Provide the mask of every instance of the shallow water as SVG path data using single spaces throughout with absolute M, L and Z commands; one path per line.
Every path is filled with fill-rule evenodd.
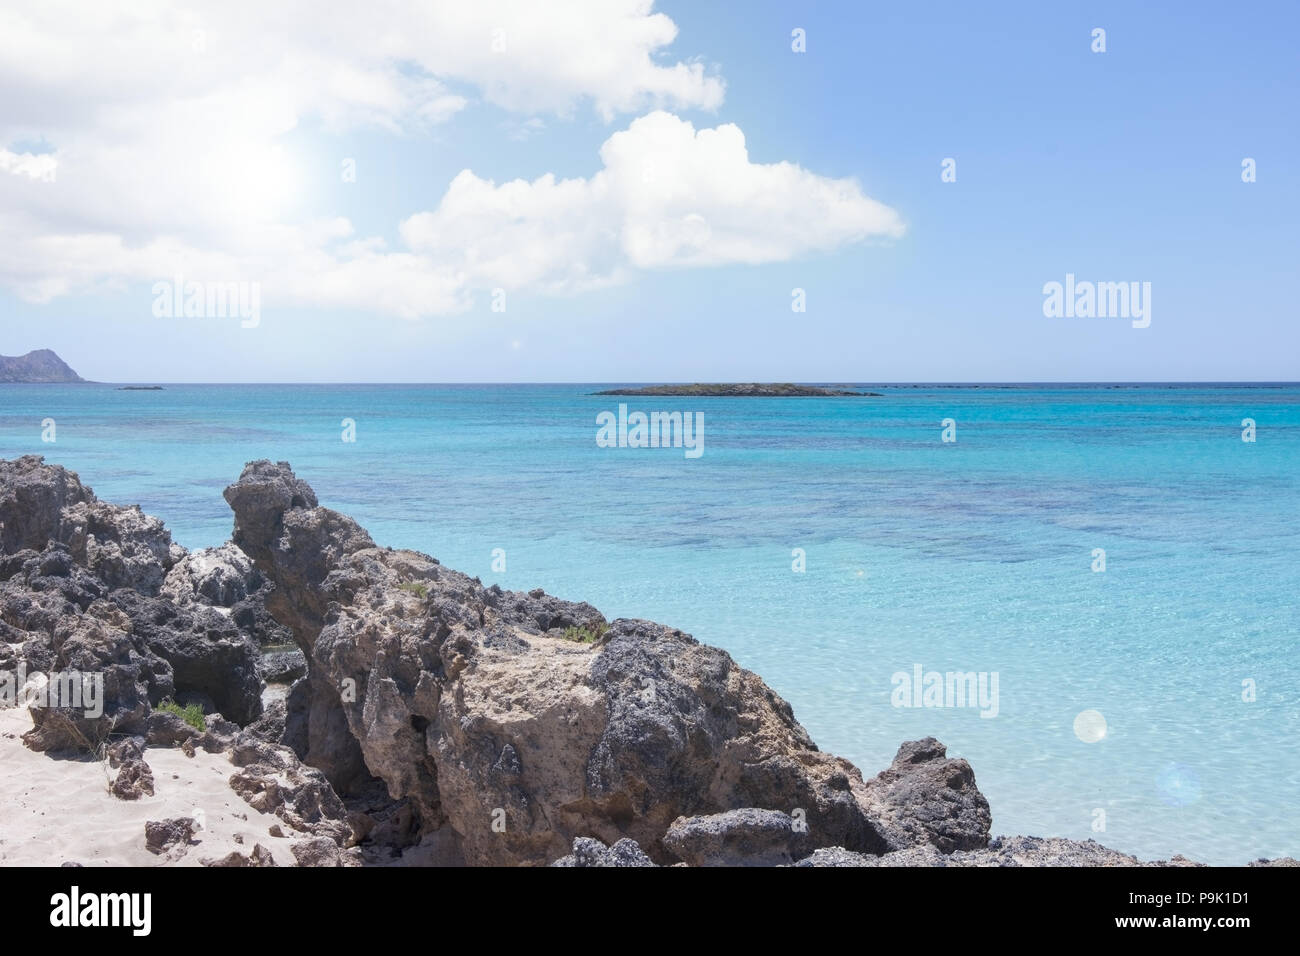
M 607 615 L 655 618 L 725 648 L 787 698 L 820 747 L 849 757 L 869 775 L 887 764 L 901 740 L 931 734 L 970 760 L 993 809 L 995 832 L 1088 837 L 1142 856 L 1186 855 L 1217 864 L 1300 852 L 1294 804 L 1300 788 L 1300 665 L 1297 658 L 1300 519 L 1300 386 L 871 387 L 885 397 L 868 399 L 683 399 L 592 396 L 598 386 L 171 386 L 160 392 L 124 392 L 109 386 L 0 386 L 0 457 L 34 453 L 74 469 L 101 497 L 158 514 L 187 547 L 225 541 L 232 519 L 220 492 L 251 458 L 287 459 L 327 505 L 354 515 L 380 544 L 416 548 L 486 581 L 591 601 Z M 695 410 L 705 416 L 704 455 L 692 461 L 679 449 L 598 448 L 595 416 L 623 402 L 633 410 Z M 923 670 L 998 673 L 997 715 L 986 719 L 973 707 L 894 707 L 892 676 Z M 1075 735 L 1075 718 L 1086 709 L 1102 713 L 1107 734 L 1092 744 Z M 957 441 L 940 441 L 944 418 L 957 420 Z M 1257 442 L 1240 440 L 1246 417 L 1258 422 Z M 344 417 L 356 420 L 356 443 L 341 441 Z M 56 420 L 56 442 L 41 442 L 45 418 Z M 806 552 L 806 572 L 791 571 L 795 548 Z M 491 569 L 496 548 L 505 550 L 506 572 Z M 1092 571 L 1096 548 L 1106 551 L 1106 571 Z M 1256 700 L 1243 701 L 1243 681 L 1255 682 Z

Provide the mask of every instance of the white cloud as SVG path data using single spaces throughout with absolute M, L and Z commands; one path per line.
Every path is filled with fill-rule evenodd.
M 454 179 L 437 209 L 410 217 L 400 229 L 408 248 L 436 262 L 453 265 L 473 285 L 570 291 L 614 281 L 634 270 L 778 262 L 872 237 L 899 237 L 903 224 L 895 211 L 863 194 L 856 181 L 818 176 L 790 163 L 760 164 L 750 162 L 742 131 L 732 124 L 696 131 L 691 123 L 664 112 L 654 112 L 611 136 L 599 150 L 604 167 L 589 179 L 557 180 L 549 174 L 531 182 L 516 180 L 498 186 L 465 170 Z
M 609 136 L 600 151 L 601 167 L 589 178 L 491 183 L 466 170 L 452 180 L 437 207 L 400 222 L 401 249 L 355 231 L 345 218 L 301 218 L 305 173 L 281 144 L 283 135 L 311 117 L 336 130 L 366 127 L 408 137 L 467 108 L 475 95 L 518 114 L 521 136 L 546 128 L 536 114 L 566 115 L 587 104 L 605 118 L 655 105 L 713 109 L 723 101 L 724 83 L 698 63 L 664 60 L 678 28 L 648 0 L 493 0 L 375 5 L 288 0 L 277 2 L 82 4 L 37 0 L 0 9 L 0 173 L 0 238 L 0 282 L 33 303 L 182 274 L 195 280 L 261 280 L 265 301 L 420 316 L 458 312 L 490 288 L 566 293 L 616 283 L 641 270 L 776 262 L 871 237 L 902 234 L 895 212 L 864 195 L 854 181 L 824 178 L 790 163 L 752 164 L 740 129 L 729 124 L 702 130 L 659 109 Z M 14 143 L 39 139 L 56 147 L 52 154 L 19 153 Z
M 53 154 L 37 154 L 25 153 L 19 154 L 0 147 L 0 171 L 18 175 L 25 175 L 33 179 L 51 182 L 56 178 L 58 162 Z

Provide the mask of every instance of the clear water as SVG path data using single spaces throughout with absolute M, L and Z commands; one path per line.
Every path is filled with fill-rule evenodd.
M 970 760 L 993 809 L 995 832 L 1092 838 L 1148 858 L 1181 853 L 1213 864 L 1300 853 L 1297 796 L 1300 791 L 1300 663 L 1297 658 L 1300 521 L 1300 386 L 874 387 L 886 397 L 871 399 L 648 399 L 592 397 L 595 386 L 169 386 L 162 392 L 126 392 L 106 386 L 0 386 L 0 457 L 36 452 L 78 471 L 101 497 L 159 514 L 187 547 L 225 541 L 232 521 L 220 493 L 250 458 L 288 459 L 328 506 L 351 513 L 383 544 L 416 548 L 488 581 L 591 601 L 607 615 L 659 619 L 725 648 L 787 698 L 820 747 L 850 757 L 869 776 L 887 764 L 900 741 L 930 734 Z M 705 453 L 691 461 L 680 450 L 597 448 L 595 415 L 622 402 L 644 411 L 676 408 L 705 414 Z M 927 670 L 999 673 L 998 715 L 986 720 L 973 708 L 892 707 L 892 676 L 919 664 Z M 1089 744 L 1074 733 L 1075 717 L 1087 709 L 1103 714 L 1107 736 Z M 940 421 L 957 420 L 957 442 L 942 443 Z M 1242 418 L 1259 423 L 1256 443 L 1241 441 Z M 341 441 L 343 418 L 356 419 L 357 442 Z M 56 419 L 57 442 L 40 440 L 44 418 Z M 506 550 L 507 572 L 491 571 L 494 548 Z M 806 550 L 806 573 L 791 571 L 794 548 Z M 1106 572 L 1091 570 L 1096 547 L 1106 549 Z M 1242 700 L 1249 679 L 1257 699 Z

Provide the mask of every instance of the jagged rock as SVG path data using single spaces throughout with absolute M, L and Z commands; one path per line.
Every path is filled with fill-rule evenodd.
M 107 602 L 96 602 L 85 616 L 67 616 L 54 623 L 53 632 L 46 639 L 53 652 L 47 659 L 38 654 L 26 654 L 28 663 L 41 672 L 43 682 L 52 673 L 58 676 L 60 703 L 64 701 L 70 683 L 81 682 L 82 706 L 33 706 L 30 711 L 34 727 L 22 737 L 29 748 L 38 751 L 71 749 L 94 750 L 112 734 L 142 732 L 149 710 L 148 687 L 152 666 L 136 649 L 129 635 L 113 624 L 121 624 L 107 613 Z M 102 687 L 102 699 L 91 706 L 87 690 L 97 697 L 101 691 L 95 687 Z M 100 611 L 110 621 L 100 620 Z
M 692 866 L 775 866 L 786 865 L 803 855 L 808 836 L 796 826 L 792 815 L 779 811 L 745 808 L 714 815 L 677 818 L 664 836 L 664 846 L 679 859 Z
M 625 838 L 608 847 L 596 839 L 579 837 L 573 841 L 572 853 L 553 862 L 550 866 L 559 867 L 653 867 L 657 866 L 644 852 L 635 841 Z
M 1248 864 L 1251 867 L 1300 867 L 1300 861 L 1290 857 L 1284 857 L 1272 859 L 1260 859 L 1253 861 Z
M 169 570 L 160 593 L 178 604 L 197 602 L 217 607 L 230 608 L 264 586 L 265 581 L 242 550 L 228 542 L 218 547 L 191 551 Z
M 543 864 L 566 854 L 574 837 L 594 835 L 609 843 L 631 836 L 654 858 L 670 859 L 660 840 L 674 819 L 748 807 L 803 811 L 810 846 L 831 845 L 882 853 L 887 842 L 858 795 L 864 783 L 851 763 L 818 751 L 783 700 L 726 654 L 671 628 L 643 621 L 614 621 L 596 643 L 563 640 L 565 627 L 599 630 L 606 622 L 591 606 L 488 587 L 415 552 L 377 548 L 355 521 L 317 505 L 316 497 L 285 463 L 253 462 L 225 493 L 236 515 L 233 539 L 275 586 L 267 606 L 293 633 L 310 664 L 309 677 L 290 690 L 284 740 L 347 795 L 378 775 L 394 799 L 409 798 L 423 835 L 449 824 L 471 864 Z
M 964 759 L 947 759 L 945 747 L 931 736 L 921 740 L 906 742 L 900 747 L 891 766 L 865 785 L 865 798 L 871 814 L 880 821 L 890 850 L 900 850 L 912 846 L 931 844 L 942 853 L 981 848 L 988 845 L 991 823 L 989 805 L 976 786 L 973 770 Z
M 146 724 L 146 739 L 148 746 L 162 747 L 178 745 L 199 736 L 200 732 L 173 713 L 165 711 L 155 711 L 149 714 Z
M 148 821 L 145 826 L 146 848 L 152 853 L 159 855 L 165 854 L 175 848 L 187 846 L 193 838 L 195 822 L 192 818 L 171 818 L 161 821 Z
M 163 584 L 161 595 L 180 605 L 197 603 L 215 608 L 258 647 L 289 644 L 293 641 L 291 632 L 277 622 L 266 609 L 265 601 L 272 588 L 244 552 L 228 541 L 219 547 L 191 551 L 173 566 Z
M 132 632 L 142 639 L 148 649 L 171 665 L 177 700 L 184 701 L 187 695 L 196 694 L 210 699 L 214 708 L 240 724 L 248 723 L 260 715 L 262 683 L 258 668 L 258 649 L 230 620 L 211 608 L 196 604 L 180 605 L 166 598 L 152 598 L 130 590 L 113 591 L 112 599 L 129 617 Z
M 341 850 L 335 842 L 325 837 L 318 837 L 302 841 L 291 844 L 290 849 L 299 867 L 347 867 L 360 865 L 359 855 L 352 851 Z
M 944 853 L 932 844 L 920 844 L 879 856 L 855 854 L 839 848 L 820 849 L 793 865 L 801 867 L 844 866 L 877 867 L 1183 867 L 1200 865 L 1180 856 L 1164 861 L 1142 861 L 1133 856 L 1109 849 L 1091 840 L 1083 841 L 1016 836 L 996 838 L 985 848 Z
M 135 800 L 141 797 L 154 795 L 154 779 L 150 768 L 144 758 L 144 737 L 128 737 L 114 744 L 106 749 L 106 754 L 110 767 L 119 770 L 110 788 L 115 797 L 125 800 Z
M 307 675 L 307 662 L 301 651 L 292 651 L 263 654 L 260 658 L 259 665 L 262 679 L 268 683 L 292 684 Z
M 230 752 L 231 762 L 240 769 L 228 779 L 231 788 L 256 810 L 275 814 L 293 830 L 327 838 L 339 846 L 349 842 L 354 838 L 347 809 L 324 775 L 319 770 L 302 765 L 296 755 L 287 748 L 268 743 L 246 732 L 235 740 Z
M 204 858 L 200 861 L 203 866 L 226 868 L 254 868 L 273 867 L 277 866 L 270 851 L 261 844 L 255 844 L 252 851 L 247 855 L 234 851 L 219 859 Z
M 799 867 L 862 867 L 879 865 L 879 861 L 884 858 L 879 856 L 856 853 L 840 847 L 829 847 L 818 849 L 792 865 Z M 895 856 L 898 854 L 889 854 L 886 856 Z
M 59 466 L 46 466 L 42 457 L 28 455 L 14 461 L 0 460 L 0 550 L 11 553 L 25 549 L 44 551 L 50 541 L 65 545 L 74 561 L 110 588 L 129 587 L 147 594 L 157 594 L 170 567 L 185 553 L 174 544 L 161 521 L 142 513 L 138 507 L 125 508 L 99 501 L 76 475 Z
M 246 732 L 250 733 L 262 740 L 274 743 L 284 743 L 286 716 L 286 705 L 284 700 L 274 700 L 265 707 L 261 716 L 255 721 L 249 724 L 244 728 Z

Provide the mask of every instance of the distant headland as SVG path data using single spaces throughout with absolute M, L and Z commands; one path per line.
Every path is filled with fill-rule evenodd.
M 85 381 L 54 352 L 48 349 L 33 350 L 25 355 L 12 357 L 0 355 L 0 383 L 81 383 Z
M 882 397 L 881 393 L 856 391 L 785 383 L 766 384 L 760 383 L 724 383 L 720 384 L 681 384 L 612 389 L 593 393 L 598 395 L 715 397 Z

